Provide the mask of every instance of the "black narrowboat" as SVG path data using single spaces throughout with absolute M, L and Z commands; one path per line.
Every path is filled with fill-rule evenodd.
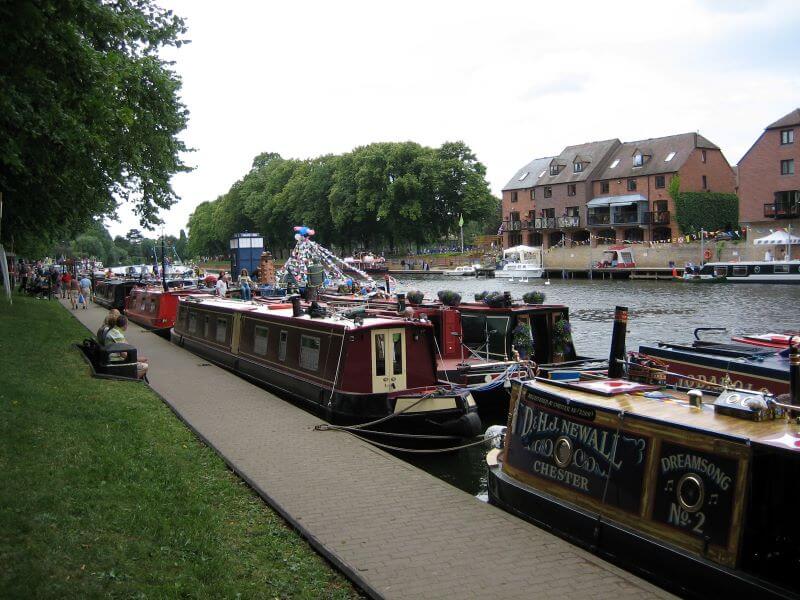
M 441 385 L 436 376 L 434 329 L 430 322 L 386 316 L 363 311 L 329 311 L 316 305 L 301 305 L 298 297 L 291 303 L 254 303 L 215 298 L 190 297 L 181 298 L 172 337 L 173 342 L 235 372 L 303 402 L 324 418 L 336 424 L 360 424 L 390 417 L 379 425 L 382 430 L 429 435 L 471 437 L 482 431 L 473 396 L 466 389 Z
M 800 491 L 800 355 L 794 353 L 791 405 L 753 391 L 727 390 L 706 404 L 697 390 L 686 393 L 622 380 L 567 382 L 512 382 L 511 407 L 502 447 L 488 453 L 490 502 L 552 531 L 679 594 L 692 597 L 797 598 L 800 592 L 796 569 L 800 561 L 800 523 L 793 518 L 793 501 Z
M 731 262 L 709 262 L 704 264 L 699 273 L 700 280 L 723 280 L 733 283 L 767 283 L 800 284 L 800 260 L 785 260 L 781 261 L 753 261 Z
M 125 311 L 126 300 L 132 289 L 136 287 L 140 283 L 135 280 L 123 279 L 107 279 L 94 282 L 93 298 L 94 302 L 108 309 L 118 309 L 121 313 Z

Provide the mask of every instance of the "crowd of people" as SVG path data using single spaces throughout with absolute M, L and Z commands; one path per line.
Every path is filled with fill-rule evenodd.
M 39 299 L 69 299 L 73 309 L 81 308 L 86 309 L 92 298 L 92 281 L 87 274 L 75 276 L 65 267 L 58 265 L 47 265 L 40 262 L 29 264 L 21 259 L 10 272 L 12 286 L 17 288 L 22 293 L 27 293 Z

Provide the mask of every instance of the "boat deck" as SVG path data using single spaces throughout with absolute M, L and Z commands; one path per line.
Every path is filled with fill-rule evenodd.
M 149 383 L 177 415 L 319 551 L 372 597 L 401 598 L 563 598 L 568 597 L 619 598 L 672 597 L 664 591 L 524 521 L 483 502 L 402 461 L 344 433 L 313 431 L 319 419 L 234 375 L 216 367 L 161 338 L 130 326 L 126 336 L 150 361 Z M 107 312 L 97 306 L 84 311 L 68 311 L 95 332 Z

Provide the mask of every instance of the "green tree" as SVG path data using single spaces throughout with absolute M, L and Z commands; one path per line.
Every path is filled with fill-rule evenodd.
M 22 0 L 0 4 L 0 153 L 0 190 L 5 195 L 1 237 L 22 252 L 46 240 L 70 238 L 88 225 L 91 217 L 114 214 L 119 200 L 131 200 L 143 226 L 159 223 L 158 210 L 172 205 L 177 200 L 168 180 L 174 173 L 187 170 L 179 155 L 187 149 L 177 136 L 185 127 L 189 113 L 179 100 L 180 80 L 158 53 L 164 46 L 180 46 L 185 27 L 182 19 L 156 5 L 155 0 Z
M 187 227 L 189 231 L 188 255 L 192 257 L 209 256 L 220 254 L 226 251 L 226 246 L 222 244 L 214 229 L 213 224 L 214 202 L 203 202 L 197 206 L 194 212 L 190 215 Z
M 80 234 L 73 244 L 73 253 L 80 257 L 89 258 L 93 258 L 105 261 L 107 256 L 105 247 L 100 239 L 90 234 Z

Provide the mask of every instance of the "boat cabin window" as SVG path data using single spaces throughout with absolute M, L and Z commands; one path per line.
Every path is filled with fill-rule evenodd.
M 386 375 L 385 364 L 385 334 L 381 333 L 375 335 L 375 372 L 377 376 L 381 376 Z
M 402 374 L 403 370 L 402 368 L 403 362 L 403 340 L 402 335 L 398 332 L 392 334 L 393 354 L 393 359 L 392 363 L 393 367 L 393 374 L 396 375 Z
M 268 345 L 268 328 L 266 327 L 256 326 L 254 332 L 254 353 L 259 355 L 266 356 Z
M 718 266 L 714 268 L 714 276 L 717 277 L 723 277 L 727 276 L 728 272 L 728 267 L 726 266 Z
M 320 338 L 305 335 L 301 335 L 300 346 L 300 367 L 308 370 L 315 371 L 318 369 L 320 345 Z
M 146 301 L 144 296 L 142 296 L 141 299 L 140 306 L 139 308 L 141 312 L 144 312 L 145 311 L 145 307 Z
M 190 312 L 188 318 L 188 329 L 189 333 L 197 333 L 197 314 L 193 312 Z
M 227 326 L 228 322 L 226 318 L 218 318 L 216 321 L 216 334 L 215 338 L 217 342 L 223 343 L 226 342 L 227 334 Z
M 202 335 L 207 338 L 209 335 L 209 320 L 210 322 L 209 315 L 208 317 L 207 315 L 203 317 L 203 330 Z
M 151 299 L 150 302 L 150 312 L 155 313 L 156 311 L 156 304 L 155 299 Z
M 747 276 L 748 272 L 748 270 L 747 266 L 734 266 L 733 269 L 732 275 L 735 276 Z
M 278 358 L 281 362 L 286 360 L 288 332 L 284 330 L 281 330 L 279 338 Z
M 788 274 L 789 272 L 789 265 L 783 264 L 775 264 L 773 267 L 773 272 L 776 274 Z

